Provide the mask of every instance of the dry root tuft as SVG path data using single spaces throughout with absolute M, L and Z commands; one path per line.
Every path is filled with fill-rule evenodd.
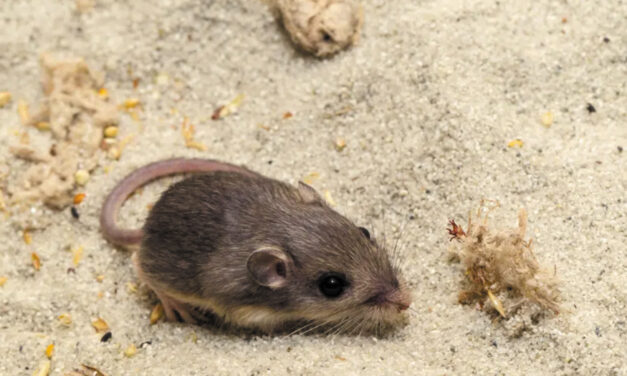
M 503 317 L 507 317 L 526 301 L 530 301 L 557 314 L 559 314 L 557 282 L 554 271 L 541 268 L 532 250 L 532 240 L 524 240 L 527 223 L 527 212 L 521 208 L 518 217 L 518 228 L 501 231 L 494 230 L 488 226 L 488 214 L 498 207 L 498 202 L 488 209 L 483 200 L 475 217 L 469 216 L 467 230 L 465 231 L 453 221 L 449 221 L 452 227 L 448 230 L 452 240 L 456 240 L 453 252 L 465 267 L 467 288 L 459 294 L 459 303 L 470 304 L 477 302 L 482 308 L 486 300 L 490 301 L 491 305 Z M 501 299 L 517 299 L 508 305 L 503 304 Z

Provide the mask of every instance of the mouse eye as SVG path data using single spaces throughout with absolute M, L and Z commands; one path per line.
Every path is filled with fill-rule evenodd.
M 319 289 L 326 297 L 331 298 L 335 298 L 341 295 L 347 285 L 347 283 L 343 276 L 336 274 L 329 274 L 322 276 L 319 280 Z
M 369 231 L 365 228 L 363 227 L 359 227 L 359 229 L 364 235 L 367 239 L 370 239 L 370 235 Z

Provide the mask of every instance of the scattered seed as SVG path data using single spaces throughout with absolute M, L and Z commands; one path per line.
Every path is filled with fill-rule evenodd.
M 113 146 L 109 148 L 107 152 L 107 156 L 108 158 L 113 160 L 117 160 L 120 158 L 121 154 L 121 153 L 120 149 L 116 146 Z
M 4 106 L 10 102 L 12 97 L 11 93 L 7 92 L 0 92 L 0 108 L 4 107 Z
M 101 342 L 105 342 L 109 341 L 112 337 L 112 333 L 113 332 L 109 331 L 102 336 L 100 340 Z
M 73 258 L 72 257 L 74 266 L 78 266 L 79 263 L 82 258 L 83 254 L 84 247 L 83 246 L 79 246 L 79 247 L 72 250 Z
M 131 282 L 127 282 L 126 286 L 129 291 L 129 292 L 136 293 L 137 291 L 137 285 L 135 283 Z
M 337 205 L 335 201 L 333 199 L 329 190 L 325 190 L 324 195 L 325 201 L 331 206 L 335 206 Z
M 335 141 L 335 146 L 336 150 L 340 152 L 344 150 L 346 146 L 346 142 L 345 140 L 341 138 L 337 138 Z
M 624 152 L 623 151 L 623 147 L 621 146 L 617 146 L 617 151 L 620 153 Z
M 34 371 L 33 376 L 46 376 L 50 373 L 51 364 L 50 360 L 46 360 L 42 362 L 41 362 L 37 369 Z
M 515 148 L 513 147 L 522 148 L 523 144 L 523 141 L 519 139 L 516 139 L 509 142 L 508 142 L 507 146 L 510 148 Z
M 311 173 L 307 175 L 303 178 L 303 182 L 309 185 L 311 185 L 314 181 L 318 179 L 320 175 L 318 172 L 311 172 Z
M 288 111 L 289 112 L 285 112 L 282 117 L 284 119 L 288 119 L 292 117 L 293 117 L 293 113 L 292 113 Z
M 133 109 L 133 108 L 137 107 L 140 103 L 139 99 L 135 98 L 131 98 L 129 99 L 128 99 L 124 102 L 123 107 L 127 110 Z
M 105 332 L 109 330 L 109 328 L 108 324 L 100 317 L 94 320 L 93 320 L 91 324 L 98 333 L 103 332 Z
M 27 125 L 30 121 L 30 116 L 28 104 L 25 101 L 21 100 L 18 103 L 17 110 L 18 114 L 23 125 Z
M 245 96 L 244 94 L 239 94 L 231 101 L 227 104 L 217 108 L 212 115 L 212 120 L 217 120 L 225 117 L 236 112 L 240 106 Z
M 48 359 L 51 359 L 53 354 L 55 345 L 54 344 L 50 344 L 46 347 L 45 354 Z
M 39 271 L 41 267 L 41 262 L 39 256 L 34 252 L 31 253 L 31 258 L 32 264 L 36 271 Z
M 499 313 L 502 317 L 505 317 L 505 314 L 503 306 L 500 300 L 493 294 L 491 290 L 487 289 L 488 298 L 494 307 Z
M 337 355 L 336 354 L 335 359 L 342 361 L 346 361 L 347 359 L 344 357 Z
M 105 277 L 105 276 L 101 274 L 102 275 L 98 275 L 96 278 L 97 282 L 102 283 Z
M 152 325 L 158 322 L 163 316 L 164 312 L 163 307 L 161 303 L 157 303 L 153 308 L 150 314 L 150 324 Z
M 144 348 L 151 345 L 153 341 L 149 340 L 147 341 L 142 342 L 139 346 L 139 348 Z
M 596 112 L 596 108 L 590 103 L 588 103 L 586 107 L 586 110 L 590 113 L 594 113 Z
M 94 373 L 92 376 L 106 376 L 104 373 L 95 367 L 84 364 L 81 364 L 82 367 Z
M 79 204 L 83 201 L 86 196 L 86 194 L 84 193 L 79 193 L 74 196 L 73 201 L 74 205 L 78 205 Z
M 90 175 L 88 171 L 83 169 L 81 169 L 75 172 L 75 180 L 77 184 L 83 186 L 86 184 L 90 177 Z
M 24 229 L 26 230 L 23 230 L 23 239 L 25 243 L 25 244 L 30 245 L 32 242 L 32 237 L 29 230 L 28 229 Z
M 547 128 L 551 126 L 553 122 L 553 115 L 551 112 L 547 112 L 541 115 L 541 123 Z
M 140 80 L 139 78 L 135 78 L 133 81 L 133 88 L 135 89 L 139 86 Z
M 3 276 L 1 277 L 0 278 L 0 287 L 1 287 L 8 281 L 8 277 Z
M 108 138 L 114 138 L 117 136 L 118 132 L 118 127 L 116 126 L 109 126 L 104 129 L 104 136 Z
M 610 41 L 611 40 L 607 37 L 604 37 L 603 40 L 604 43 L 609 43 Z
M 72 322 L 72 320 L 71 315 L 67 313 L 64 313 L 60 315 L 59 314 L 58 318 L 62 325 L 63 324 L 65 326 L 70 326 Z
M 135 345 L 133 344 L 131 344 L 125 349 L 124 354 L 125 356 L 130 358 L 130 357 L 134 356 L 137 352 L 137 349 Z
M 185 117 L 181 126 L 182 130 L 182 134 L 185 142 L 186 147 L 196 149 L 200 151 L 206 151 L 207 147 L 203 144 L 195 141 L 194 138 L 195 130 L 194 125 L 190 124 L 189 119 Z
M 80 215 L 76 207 L 74 206 L 72 206 L 70 210 L 73 218 L 78 219 L 80 218 Z
M 51 128 L 50 124 L 51 123 L 43 121 L 45 122 L 37 122 L 35 125 L 36 128 L 41 131 L 49 131 Z
M 98 90 L 98 96 L 103 99 L 107 99 L 109 97 L 108 90 L 106 88 L 102 88 Z

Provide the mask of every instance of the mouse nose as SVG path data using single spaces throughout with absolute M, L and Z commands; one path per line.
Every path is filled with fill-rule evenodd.
M 411 304 L 411 297 L 409 293 L 404 289 L 395 289 L 387 294 L 386 301 L 390 303 L 395 305 L 400 311 L 404 311 L 408 309 Z

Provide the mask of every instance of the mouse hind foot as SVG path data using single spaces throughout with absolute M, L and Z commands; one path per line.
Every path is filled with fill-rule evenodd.
M 138 259 L 137 252 L 135 252 L 132 258 L 134 266 L 140 280 L 152 290 L 157 296 L 161 303 L 167 320 L 175 322 L 180 321 L 191 324 L 197 324 L 205 319 L 204 315 L 194 309 L 194 307 L 182 301 L 171 296 L 167 293 L 155 287 L 146 276 L 141 269 Z
M 203 315 L 195 310 L 193 307 L 186 303 L 180 301 L 160 291 L 153 289 L 153 290 L 159 299 L 163 307 L 165 315 L 168 321 L 182 321 L 191 324 L 197 324 L 202 321 L 204 321 Z

